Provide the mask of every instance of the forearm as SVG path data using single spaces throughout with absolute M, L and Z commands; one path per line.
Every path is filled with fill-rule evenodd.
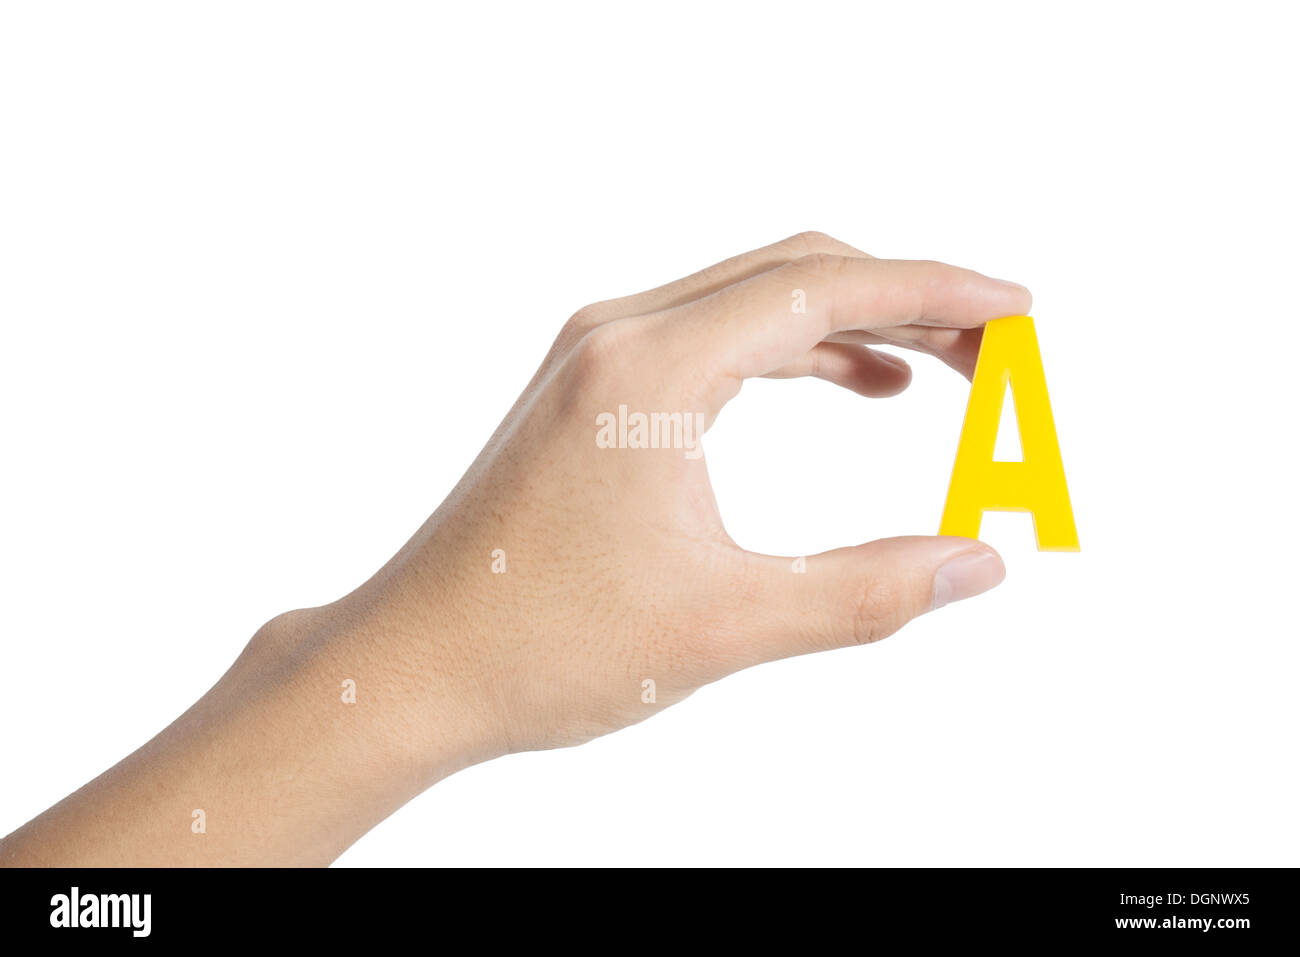
M 198 704 L 142 749 L 1 843 L 0 862 L 23 864 L 325 864 L 408 799 L 461 767 L 505 753 L 574 745 L 640 721 L 736 670 L 787 656 L 876 641 L 943 603 L 973 596 L 1001 582 L 1005 569 L 995 552 L 971 538 L 904 536 L 797 558 L 744 551 L 725 532 L 697 440 L 745 378 L 817 375 L 866 396 L 894 395 L 910 382 L 908 366 L 869 347 L 881 342 L 930 353 L 970 375 L 986 321 L 1027 311 L 1031 298 L 1023 287 L 938 263 L 878 260 L 821 234 L 803 234 L 654 290 L 585 307 L 568 321 L 529 387 L 448 499 L 385 567 L 360 589 L 328 607 L 279 617 L 257 635 L 232 669 Z M 634 415 L 639 429 L 610 442 L 614 408 L 622 431 Z M 791 312 L 791 291 L 806 295 L 807 310 Z
M 23 866 L 325 865 L 395 809 L 441 778 L 486 755 L 475 744 L 470 709 L 425 677 L 418 688 L 404 680 L 401 662 L 375 660 L 367 631 L 380 625 L 360 625 L 334 607 L 281 616 L 260 630 L 234 665 L 202 699 L 149 743 L 0 842 L 0 864 Z

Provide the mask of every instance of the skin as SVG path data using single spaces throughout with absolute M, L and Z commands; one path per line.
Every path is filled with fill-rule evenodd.
M 992 588 L 1005 575 L 999 556 L 975 539 L 922 536 L 888 539 L 808 557 L 804 574 L 793 574 L 792 558 L 747 553 L 730 540 L 719 517 L 704 461 L 676 448 L 600 448 L 595 440 L 597 415 L 619 409 L 701 413 L 707 426 L 748 377 L 817 376 L 867 396 L 895 395 L 911 381 L 907 363 L 869 347 L 883 342 L 934 355 L 969 377 L 984 322 L 1029 311 L 1031 297 L 1024 287 L 939 263 L 877 259 L 822 234 L 808 232 L 731 259 L 661 288 L 583 308 L 566 323 L 532 381 L 455 489 L 398 553 L 368 581 L 332 605 L 283 613 L 261 628 L 226 674 L 193 707 L 136 752 L 0 842 L 0 863 L 19 866 L 324 865 L 406 801 L 460 768 L 513 752 L 575 745 L 649 717 L 708 683 L 764 661 L 881 639 L 935 606 Z M 356 681 L 357 704 L 342 704 L 342 681 Z M 193 810 L 205 812 L 205 833 L 192 833 Z M 505 551 L 506 573 L 493 572 L 493 550 Z M 654 701 L 645 700 L 645 680 L 654 681 Z M 792 308 L 801 289 L 806 310 Z

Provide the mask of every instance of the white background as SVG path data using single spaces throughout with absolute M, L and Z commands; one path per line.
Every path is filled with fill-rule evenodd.
M 1299 865 L 1295 447 L 1297 187 L 1295 32 L 1282 4 L 853 4 L 586 5 L 9 3 L 0 19 L 0 834 L 17 826 L 142 743 L 203 693 L 268 617 L 340 597 L 382 564 L 451 489 L 577 306 L 658 284 L 802 229 L 821 229 L 881 256 L 942 259 L 1029 284 L 1083 552 L 1037 553 L 1027 515 L 988 515 L 983 536 L 1003 552 L 1010 576 L 995 593 L 938 611 L 881 644 L 761 667 L 708 688 L 654 720 L 575 750 L 511 757 L 453 776 L 359 841 L 339 864 L 804 864 Z M 791 555 L 937 527 L 964 409 L 966 382 L 933 360 L 916 358 L 914 386 L 898 399 L 866 400 L 813 380 L 750 383 L 705 440 L 724 520 L 741 545 Z

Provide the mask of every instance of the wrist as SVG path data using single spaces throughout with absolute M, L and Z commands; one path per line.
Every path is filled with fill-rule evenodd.
M 449 653 L 451 624 L 426 600 L 419 615 L 405 614 L 399 601 L 369 601 L 359 592 L 331 605 L 283 613 L 261 628 L 244 653 L 250 674 L 273 675 L 301 704 L 304 730 L 328 740 L 330 751 L 340 763 L 354 762 L 365 767 L 374 791 L 395 808 L 452 773 L 503 754 L 508 750 L 499 729 L 493 700 L 481 675 Z
M 393 632 L 361 630 L 355 617 L 334 607 L 281 614 L 259 630 L 230 669 L 194 706 L 141 748 L 0 843 L 0 861 L 42 866 L 327 865 L 368 830 L 440 778 L 491 754 L 463 694 L 416 677 L 421 673 L 392 642 Z

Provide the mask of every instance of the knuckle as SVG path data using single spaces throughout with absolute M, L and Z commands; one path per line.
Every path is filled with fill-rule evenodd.
M 968 275 L 949 265 L 935 260 L 916 260 L 911 262 L 912 278 L 932 289 L 941 290 L 951 289 L 960 285 Z
M 584 306 L 578 310 L 566 321 L 555 339 L 548 361 L 555 361 L 566 356 L 592 331 L 602 324 L 607 316 L 607 303 L 598 302 Z
M 614 321 L 589 328 L 580 338 L 573 350 L 573 360 L 580 377 L 594 376 L 598 377 L 617 367 L 635 351 L 634 339 L 635 333 L 626 322 Z
M 574 313 L 565 324 L 565 329 L 574 332 L 584 332 L 600 324 L 605 314 L 606 304 L 601 301 L 583 306 Z
M 811 377 L 820 378 L 824 375 L 826 354 L 824 350 L 815 347 L 809 352 L 807 357 L 808 365 L 808 373 Z
M 843 267 L 845 260 L 844 256 L 823 252 L 814 252 L 799 256 L 790 264 L 797 272 L 811 276 L 823 278 L 831 278 Z
M 822 250 L 838 242 L 824 232 L 813 230 L 805 230 L 790 237 L 782 244 L 797 250 L 801 249 L 811 251 Z
M 856 594 L 852 614 L 852 637 L 855 644 L 867 644 L 884 638 L 896 631 L 899 625 L 896 611 L 899 597 L 897 590 L 888 579 L 868 578 L 863 581 Z

